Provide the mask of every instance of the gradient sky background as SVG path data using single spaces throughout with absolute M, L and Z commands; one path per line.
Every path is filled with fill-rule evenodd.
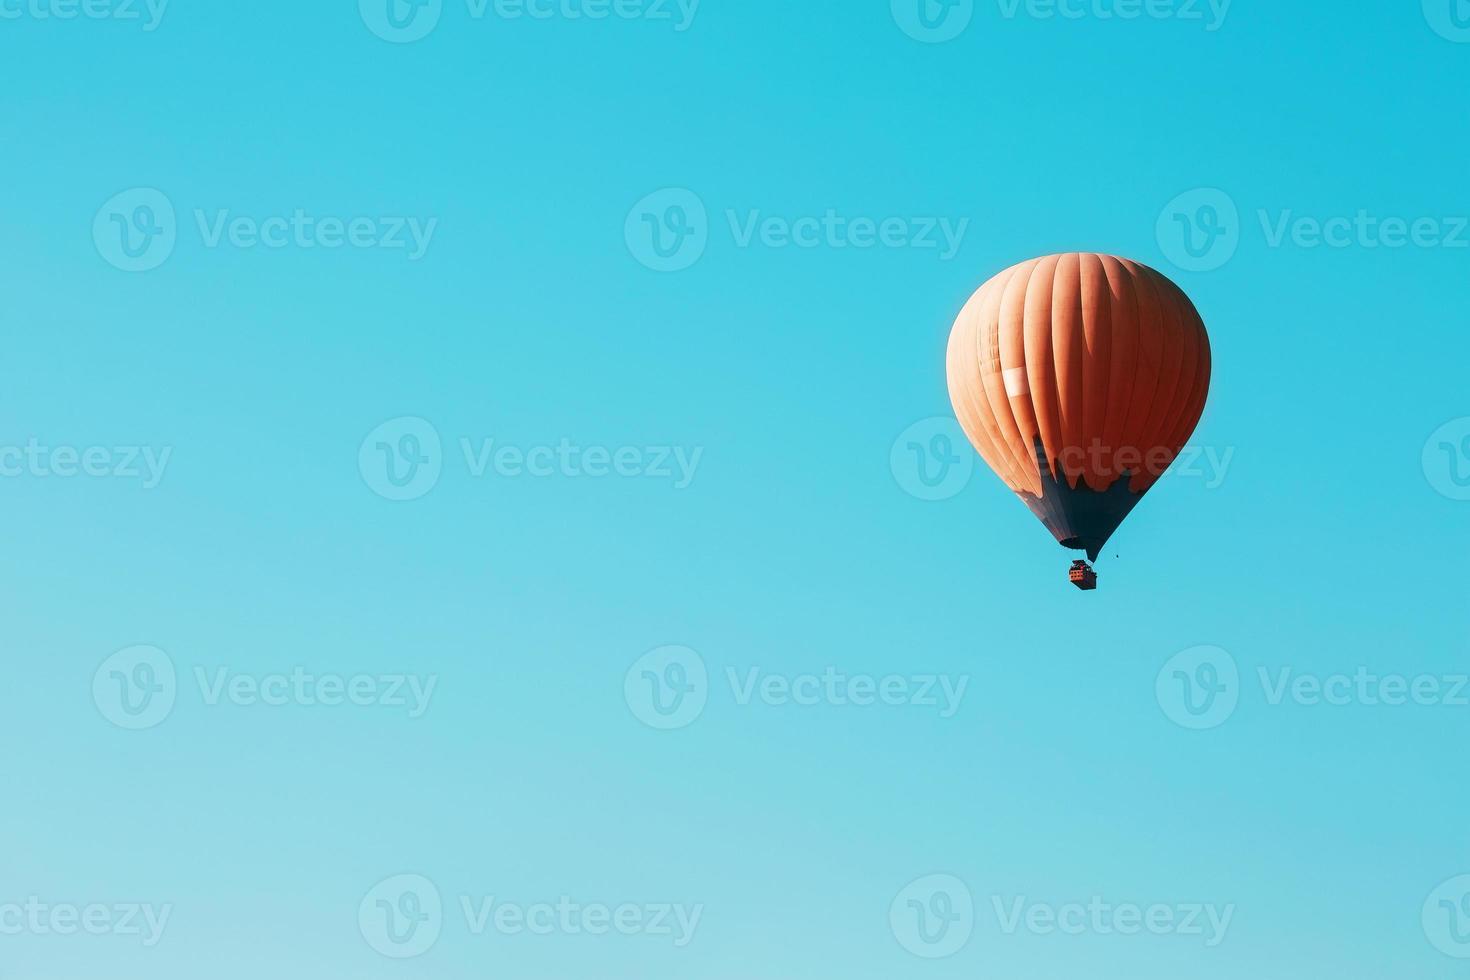
M 10 366 L 0 396 L 0 445 L 172 448 L 163 480 L 23 475 L 0 478 L 5 606 L 0 902 L 172 904 L 162 943 L 125 936 L 0 935 L 0 973 L 12 977 L 706 978 L 763 977 L 1457 977 L 1470 969 L 1420 924 L 1431 891 L 1470 868 L 1464 765 L 1470 706 L 1270 704 L 1256 673 L 1451 675 L 1469 670 L 1463 550 L 1470 512 L 1431 433 L 1470 414 L 1470 248 L 1273 245 L 1259 217 L 1450 219 L 1470 214 L 1470 53 L 1448 5 L 1235 1 L 1223 20 L 1168 18 L 1043 17 L 977 1 L 968 28 L 944 44 L 912 38 L 886 1 L 704 2 L 684 32 L 670 20 L 473 17 L 460 0 L 415 44 L 378 38 L 352 1 L 239 5 L 173 0 L 155 31 L 134 20 L 48 19 L 10 0 L 0 30 L 6 152 L 0 156 L 0 278 Z M 1062 578 L 1069 556 L 983 466 L 947 500 L 919 500 L 890 449 L 911 424 L 949 413 L 942 354 L 954 313 L 983 279 L 1027 256 L 1072 249 L 1125 253 L 1170 274 L 1196 301 L 1214 342 L 1215 386 L 1193 445 L 1233 455 L 1221 481 L 1176 474 L 1163 481 L 1109 544 L 1098 593 L 1078 594 Z M 704 904 L 696 937 L 470 934 L 457 907 L 461 895 L 503 900 Z M 438 220 L 428 252 L 206 247 L 194 211 Z M 1082 903 L 1233 904 L 1226 941 L 1207 949 L 1200 937 L 1005 933 L 992 902 Z M 194 670 L 258 676 L 300 668 L 316 673 L 437 675 L 431 707 L 206 704 Z M 960 250 L 739 247 L 725 215 L 820 216 L 830 208 L 846 217 L 969 220 Z M 515 446 L 701 447 L 696 479 L 472 476 L 459 439 Z M 726 669 L 792 676 L 833 667 L 849 674 L 969 677 L 961 707 L 739 704 Z M 358 905 L 378 882 L 405 871 L 430 878 L 447 906 L 438 943 L 413 960 L 380 957 L 358 928 Z M 703 714 L 674 732 L 647 727 L 624 700 L 624 675 L 647 651 L 671 643 L 697 650 L 711 677 Z M 359 469 L 359 446 L 374 427 L 403 415 L 428 419 L 443 441 L 441 479 L 419 500 L 386 501 Z M 948 959 L 911 956 L 889 925 L 889 904 L 915 878 L 956 876 L 977 907 L 973 936 Z M 93 219 L 114 194 L 156 187 L 177 211 L 177 247 L 154 271 L 120 272 L 93 243 Z M 139 643 L 165 650 L 179 674 L 174 710 L 146 731 L 109 724 L 92 680 L 109 655 Z M 687 270 L 652 272 L 624 239 L 634 204 L 663 188 L 688 188 L 708 210 L 708 250 Z M 1237 710 L 1215 728 L 1186 730 L 1154 683 L 1172 656 L 1201 644 L 1222 648 L 1238 667 Z M 1239 213 L 1207 272 L 1181 270 L 1166 205 L 1199 188 L 1219 188 Z

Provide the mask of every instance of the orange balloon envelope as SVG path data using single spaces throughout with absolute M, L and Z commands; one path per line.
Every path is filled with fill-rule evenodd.
M 1164 275 L 1140 263 L 1110 255 L 1070 253 L 1028 260 L 1001 272 L 978 289 L 959 314 L 949 340 L 947 362 L 948 387 L 957 418 L 976 450 L 1065 547 L 1084 551 L 1094 560 L 1112 533 L 1177 456 L 1203 413 L 1211 374 L 1210 346 L 1204 326 L 1190 299 Z

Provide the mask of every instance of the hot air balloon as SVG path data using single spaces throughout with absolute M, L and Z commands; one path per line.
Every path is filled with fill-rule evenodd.
M 1032 259 L 1002 271 L 979 288 L 961 310 L 948 341 L 947 382 L 956 417 L 975 449 L 1065 548 L 1083 551 L 1092 562 L 1119 525 L 1175 459 L 1203 413 L 1211 374 L 1210 346 L 1203 323 L 1188 297 L 1164 275 L 1135 261 L 1104 254 L 1068 253 Z M 1082 589 L 1096 588 L 1096 576 L 1089 562 L 1078 559 L 1069 571 L 1069 580 Z

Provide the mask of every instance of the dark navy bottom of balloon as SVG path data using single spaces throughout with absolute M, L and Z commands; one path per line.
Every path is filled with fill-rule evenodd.
M 1059 543 L 1066 548 L 1085 551 L 1089 559 L 1095 561 L 1106 542 L 1144 494 L 1131 492 L 1129 488 L 1131 474 L 1125 472 L 1104 491 L 1094 491 L 1081 479 L 1075 489 L 1053 477 L 1042 443 L 1037 440 L 1036 449 L 1043 492 L 1039 498 L 1027 493 L 1019 494 L 1030 509 L 1053 534 Z

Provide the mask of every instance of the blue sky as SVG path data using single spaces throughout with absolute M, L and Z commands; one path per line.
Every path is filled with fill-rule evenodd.
M 0 397 L 0 539 L 9 612 L 0 716 L 5 735 L 0 964 L 17 978 L 256 976 L 692 978 L 1066 976 L 1462 976 L 1470 949 L 1470 848 L 1461 750 L 1470 710 L 1462 553 L 1470 511 L 1468 133 L 1470 10 L 1450 4 L 1028 2 L 579 2 L 227 4 L 0 0 L 0 77 L 7 85 L 0 262 L 11 371 Z M 926 487 L 906 446 L 952 432 L 942 363 L 949 324 L 973 288 L 1014 261 L 1069 249 L 1116 252 L 1158 267 L 1191 294 L 1212 335 L 1215 380 L 1191 459 L 1159 484 L 1108 545 L 1096 594 L 1066 586 L 1066 553 L 966 448 L 938 487 Z

